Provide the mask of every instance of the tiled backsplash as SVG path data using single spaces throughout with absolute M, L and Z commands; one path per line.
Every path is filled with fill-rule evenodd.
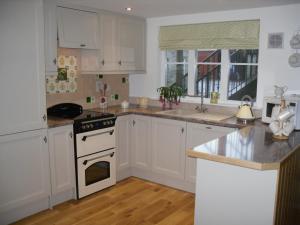
M 46 79 L 46 88 L 47 94 L 62 93 L 73 93 L 77 91 L 77 84 L 78 68 L 77 61 L 78 61 L 76 56 L 70 56 L 60 55 L 58 58 L 58 66 L 59 74 L 58 76 L 54 75 L 47 76 Z
M 121 104 L 121 102 L 125 100 L 129 101 L 129 90 L 128 75 L 103 75 L 99 77 L 98 75 L 83 75 L 79 73 L 80 69 L 80 50 L 76 49 L 59 49 L 58 56 L 69 56 L 64 58 L 69 60 L 70 58 L 77 59 L 77 68 L 76 75 L 74 78 L 76 85 L 76 89 L 74 92 L 69 90 L 64 93 L 59 93 L 62 91 L 54 91 L 50 92 L 47 86 L 47 107 L 60 103 L 69 102 L 76 103 L 82 105 L 85 109 L 99 107 L 100 99 L 101 95 L 100 92 L 96 92 L 96 83 L 98 79 L 103 84 L 107 84 L 109 88 L 106 92 L 106 94 L 108 101 L 108 105 L 116 105 Z M 95 97 L 95 103 L 87 103 L 87 97 Z M 112 99 L 110 95 L 118 96 L 118 99 Z M 47 79 L 52 76 L 47 76 L 46 80 Z M 56 75 L 55 78 L 50 78 L 56 80 Z

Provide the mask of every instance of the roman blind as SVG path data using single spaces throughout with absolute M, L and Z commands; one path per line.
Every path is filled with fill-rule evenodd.
M 175 50 L 186 49 L 257 49 L 259 45 L 259 40 L 260 20 L 245 20 L 243 21 L 238 21 L 218 22 L 210 23 L 192 24 L 180 25 L 164 26 L 160 27 L 159 38 L 159 43 L 160 49 L 165 50 L 171 49 Z

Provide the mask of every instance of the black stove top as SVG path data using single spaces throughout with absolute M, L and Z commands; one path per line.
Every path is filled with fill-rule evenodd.
M 115 123 L 116 119 L 115 115 L 111 113 L 97 112 L 89 110 L 83 110 L 81 106 L 77 104 L 71 103 L 62 103 L 53 106 L 47 109 L 47 112 L 49 116 L 56 116 L 54 117 L 73 119 L 74 121 L 74 132 L 76 133 L 92 131 L 98 129 L 102 129 L 115 126 Z
M 79 133 L 102 129 L 115 126 L 115 124 L 116 118 L 114 114 L 108 113 L 97 112 L 85 110 L 83 110 L 82 114 L 74 118 L 73 117 L 74 123 L 74 131 L 75 133 Z
M 114 114 L 101 112 L 97 112 L 88 110 L 83 110 L 82 114 L 73 118 L 72 119 L 76 122 L 80 122 L 94 120 L 107 118 L 114 117 Z

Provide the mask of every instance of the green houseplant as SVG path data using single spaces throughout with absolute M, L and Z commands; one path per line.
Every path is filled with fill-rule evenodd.
M 179 86 L 175 84 L 174 84 L 170 86 L 163 86 L 157 89 L 157 90 L 159 93 L 160 97 L 159 99 L 162 104 L 163 109 L 167 108 L 166 107 L 166 103 L 167 101 L 169 105 L 169 109 L 172 109 L 172 105 L 173 103 L 177 105 L 180 103 L 180 99 L 183 95 L 183 89 Z

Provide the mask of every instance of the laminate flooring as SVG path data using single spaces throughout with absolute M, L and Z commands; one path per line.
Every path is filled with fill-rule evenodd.
M 155 225 L 193 225 L 194 215 L 194 207 L 195 195 L 190 193 L 136 178 L 131 177 L 118 183 L 114 186 L 89 196 L 77 201 L 73 200 L 66 202 L 56 206 L 51 210 L 47 210 L 26 218 L 15 223 L 15 225 Z

